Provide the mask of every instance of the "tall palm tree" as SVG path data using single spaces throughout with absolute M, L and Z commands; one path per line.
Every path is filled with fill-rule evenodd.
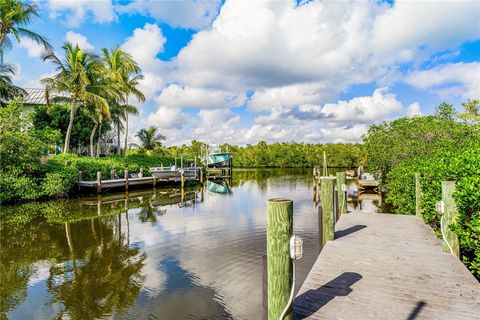
M 44 46 L 47 50 L 51 50 L 51 46 L 45 38 L 38 34 L 24 27 L 31 22 L 35 17 L 39 17 L 38 8 L 37 4 L 33 4 L 29 1 L 11 0 L 2 0 L 0 3 L 0 61 L 3 65 L 3 58 L 5 51 L 10 50 L 13 45 L 13 38 L 18 42 L 24 37 L 32 40 Z
M 123 107 L 123 116 L 120 118 L 126 123 L 123 127 L 125 131 L 125 141 L 124 150 L 126 155 L 128 139 L 128 115 L 138 115 L 138 109 L 134 106 L 129 104 L 129 96 L 132 95 L 139 101 L 145 101 L 145 96 L 138 88 L 139 80 L 143 79 L 140 68 L 131 55 L 118 47 L 116 47 L 110 50 L 104 48 L 102 49 L 103 59 L 107 66 L 111 74 L 111 78 L 115 80 L 118 84 L 122 93 L 121 101 L 119 101 L 119 107 Z M 119 135 L 120 131 L 120 124 L 117 123 L 118 140 L 117 151 L 120 156 L 120 139 Z
M 157 134 L 157 128 L 154 126 L 152 126 L 147 129 L 140 129 L 136 135 L 138 137 L 142 143 L 142 148 L 145 150 L 153 150 L 156 146 L 160 146 L 162 145 L 162 141 L 166 140 L 166 137 L 160 134 Z
M 80 49 L 78 45 L 74 46 L 67 42 L 63 47 L 65 52 L 63 60 L 60 60 L 53 52 L 49 52 L 43 59 L 52 62 L 56 67 L 56 74 L 52 77 L 42 79 L 41 82 L 46 84 L 48 90 L 57 90 L 55 91 L 69 95 L 61 99 L 62 100 L 70 103 L 70 114 L 69 123 L 65 139 L 64 154 L 69 151 L 71 133 L 73 128 L 74 116 L 77 109 L 82 106 L 92 105 L 105 114 L 109 116 L 109 106 L 107 100 L 108 97 L 119 95 L 114 87 L 104 81 L 100 81 L 105 74 L 105 68 L 98 57 L 84 52 Z

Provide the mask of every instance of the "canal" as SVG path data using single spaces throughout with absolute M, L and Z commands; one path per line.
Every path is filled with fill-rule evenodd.
M 208 182 L 205 186 L 187 189 L 183 196 L 179 189 L 133 190 L 128 193 L 112 193 L 103 195 L 2 207 L 0 226 L 0 264 L 1 318 L 16 319 L 226 319 L 260 319 L 262 315 L 262 291 L 263 257 L 266 246 L 266 200 L 275 196 L 294 200 L 294 233 L 304 239 L 304 257 L 297 264 L 297 288 L 301 285 L 319 252 L 316 208 L 313 202 L 311 169 L 259 169 L 254 170 L 235 170 L 233 178 L 228 185 Z M 375 195 L 348 203 L 355 208 L 369 210 L 379 202 Z M 348 188 L 355 188 L 352 180 Z

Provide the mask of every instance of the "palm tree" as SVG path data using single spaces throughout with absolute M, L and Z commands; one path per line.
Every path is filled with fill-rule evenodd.
M 33 4 L 29 1 L 11 0 L 2 0 L 0 3 L 0 61 L 3 65 L 3 60 L 4 52 L 11 49 L 13 45 L 13 37 L 18 42 L 24 37 L 32 40 L 44 46 L 46 50 L 51 50 L 51 46 L 45 38 L 34 32 L 28 29 L 24 28 L 24 26 L 30 23 L 34 17 L 39 17 L 38 8 L 37 4 Z
M 134 115 L 138 115 L 138 109 L 134 106 L 129 104 L 129 96 L 132 95 L 136 97 L 138 101 L 145 102 L 145 96 L 138 88 L 139 80 L 143 79 L 143 75 L 140 74 L 141 70 L 138 65 L 134 60 L 132 56 L 118 47 L 109 50 L 105 48 L 102 49 L 103 59 L 107 66 L 111 74 L 111 78 L 115 80 L 118 84 L 122 93 L 122 100 L 118 107 L 123 107 L 123 115 L 117 119 L 125 121 L 124 131 L 125 129 L 125 142 L 124 151 L 126 155 L 128 136 L 128 118 L 129 114 Z M 118 134 L 117 149 L 118 154 L 120 155 L 120 123 L 117 121 L 117 130 Z
M 52 77 L 41 79 L 42 83 L 46 84 L 48 90 L 56 90 L 57 92 L 67 94 L 69 97 L 55 98 L 70 103 L 70 117 L 65 139 L 64 153 L 69 152 L 70 139 L 73 126 L 75 111 L 82 106 L 93 105 L 106 115 L 109 115 L 109 106 L 106 98 L 118 95 L 116 88 L 102 79 L 105 75 L 105 68 L 98 57 L 84 52 L 80 49 L 78 45 L 73 46 L 69 43 L 65 43 L 63 47 L 65 54 L 64 59 L 60 60 L 53 52 L 50 52 L 43 58 L 53 63 L 56 67 L 56 74 Z
M 25 94 L 25 91 L 19 87 L 13 85 L 12 78 L 14 74 L 14 70 L 12 64 L 2 63 L 0 65 L 0 105 L 7 101 L 11 100 L 17 96 Z
M 157 128 L 154 126 L 152 126 L 147 129 L 140 129 L 136 135 L 138 137 L 142 143 L 142 148 L 145 150 L 152 150 L 156 147 L 162 145 L 162 141 L 166 140 L 166 137 L 160 134 L 157 134 Z
M 143 93 L 138 89 L 139 80 L 143 80 L 143 75 L 140 74 L 134 75 L 130 72 L 125 79 L 125 86 L 126 90 L 125 91 L 126 95 L 125 100 L 126 101 L 124 110 L 125 112 L 125 131 L 124 152 L 125 156 L 127 151 L 128 135 L 128 114 L 134 115 L 138 115 L 138 109 L 134 106 L 128 104 L 129 96 L 133 95 L 138 101 L 143 102 L 145 101 L 145 97 Z

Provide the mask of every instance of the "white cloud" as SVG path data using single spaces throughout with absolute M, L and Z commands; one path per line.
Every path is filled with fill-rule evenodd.
M 40 44 L 39 45 L 36 41 L 26 38 L 21 38 L 20 45 L 22 47 L 26 49 L 29 57 L 41 57 L 45 55 L 47 51 L 46 51 L 44 46 Z
M 160 95 L 156 99 L 156 103 L 160 105 L 165 105 L 172 108 L 193 107 L 204 109 L 209 109 L 228 108 L 242 105 L 246 99 L 244 94 L 228 92 L 220 90 L 212 90 L 193 88 L 186 86 L 183 87 L 176 84 L 171 84 L 162 91 Z
M 60 17 L 71 27 L 77 27 L 87 20 L 88 17 L 93 17 L 93 21 L 97 23 L 105 23 L 115 21 L 117 18 L 113 8 L 112 1 L 108 0 L 49 0 L 48 5 L 50 13 L 50 18 L 54 19 Z
M 284 105 L 296 105 L 308 103 L 322 104 L 332 99 L 350 85 L 375 81 L 382 86 L 388 86 L 397 81 L 400 75 L 399 66 L 405 62 L 416 63 L 427 60 L 431 53 L 456 48 L 458 44 L 478 37 L 478 31 L 471 27 L 480 18 L 474 2 L 432 2 L 412 3 L 396 2 L 393 6 L 371 2 L 346 1 L 342 2 L 326 2 L 312 1 L 297 7 L 294 1 L 282 2 L 259 1 L 249 2 L 232 0 L 225 3 L 210 29 L 197 33 L 186 47 L 182 49 L 175 61 L 176 72 L 173 79 L 181 84 L 199 88 L 215 88 L 229 91 L 250 90 L 255 92 L 249 104 L 250 110 L 259 111 Z
M 87 38 L 83 35 L 79 33 L 77 33 L 73 31 L 68 31 L 65 36 L 65 41 L 68 42 L 72 43 L 74 45 L 78 45 L 81 50 L 86 51 L 92 51 L 94 50 L 94 46 L 90 43 L 88 42 Z
M 397 100 L 395 95 L 388 92 L 388 88 L 381 88 L 375 90 L 371 96 L 355 97 L 348 101 L 339 101 L 335 103 L 326 104 L 321 110 L 322 115 L 323 114 L 331 121 L 339 122 L 368 123 L 374 122 L 375 120 L 382 119 L 391 114 L 402 110 L 403 106 L 401 102 Z
M 116 6 L 117 11 L 132 14 L 138 13 L 150 16 L 159 21 L 164 22 L 174 27 L 197 29 L 201 29 L 207 27 L 215 17 L 222 1 L 218 0 L 199 0 L 167 1 L 145 0 L 136 0 L 126 5 L 120 5 Z
M 431 69 L 415 71 L 409 74 L 405 79 L 406 82 L 411 85 L 424 90 L 428 90 L 438 94 L 443 98 L 456 97 L 461 97 L 466 99 L 470 98 L 474 99 L 480 97 L 480 62 L 476 62 L 466 63 L 461 62 L 457 63 L 449 63 L 437 66 Z
M 147 120 L 147 124 L 155 126 L 161 129 L 182 129 L 184 125 L 190 122 L 191 120 L 190 116 L 185 113 L 179 111 L 178 109 L 170 108 L 166 106 L 159 106 L 158 110 L 148 115 Z
M 158 59 L 156 56 L 163 51 L 166 40 L 161 30 L 157 24 L 146 23 L 143 28 L 136 28 L 131 36 L 127 38 L 121 47 L 126 51 L 129 52 L 138 63 L 143 72 L 144 78 L 140 83 L 140 88 L 148 99 L 153 97 L 155 93 L 159 91 L 164 85 L 164 77 L 167 73 L 168 64 Z
M 421 112 L 420 105 L 416 102 L 407 107 L 407 116 L 410 117 L 422 116 L 424 114 Z

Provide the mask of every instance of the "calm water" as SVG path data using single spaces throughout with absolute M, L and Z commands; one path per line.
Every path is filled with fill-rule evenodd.
M 126 319 L 260 319 L 262 315 L 262 284 L 263 256 L 266 246 L 266 199 L 282 196 L 294 200 L 294 232 L 304 239 L 304 257 L 297 264 L 297 287 L 301 285 L 318 254 L 317 216 L 313 199 L 311 170 L 272 169 L 268 170 L 236 170 L 230 185 L 210 184 L 186 191 L 183 201 L 179 190 L 167 189 L 132 191 L 128 194 L 120 193 L 62 201 L 35 203 L 12 207 L 3 207 L 0 223 L 1 303 L 1 318 L 16 319 L 86 319 L 103 318 Z M 378 202 L 376 198 L 367 197 L 349 204 L 369 211 Z

